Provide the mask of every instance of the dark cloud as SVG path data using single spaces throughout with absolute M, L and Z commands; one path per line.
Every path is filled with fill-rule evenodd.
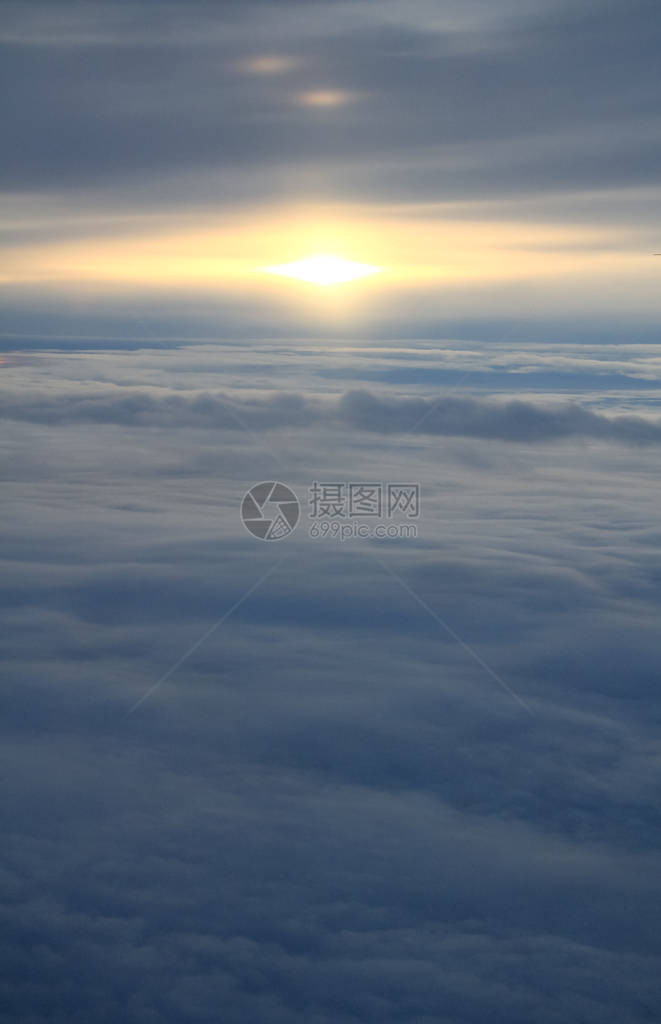
M 274 197 L 274 171 L 307 167 L 321 192 L 401 198 L 473 195 L 654 183 L 659 89 L 656 67 L 660 27 L 654 2 L 613 0 L 606 5 L 586 3 L 577 9 L 557 4 L 480 25 L 432 28 L 422 9 L 395 17 L 371 4 L 358 4 L 354 16 L 346 5 L 304 5 L 268 6 L 258 24 L 235 4 L 170 7 L 163 24 L 154 25 L 151 4 L 114 19 L 105 5 L 90 5 L 77 37 L 73 9 L 66 6 L 71 36 L 52 43 L 34 30 L 34 10 L 22 36 L 17 28 L 3 46 L 2 62 L 6 85 L 4 181 L 7 187 L 79 185 L 156 175 L 202 167 L 259 171 L 252 190 Z M 279 45 L 302 60 L 290 74 L 265 76 L 240 73 L 236 60 Z M 354 92 L 357 101 L 339 112 L 313 113 L 291 102 L 298 91 L 327 86 Z
M 456 435 L 530 443 L 574 437 L 594 438 L 635 444 L 658 443 L 661 439 L 661 423 L 636 416 L 610 417 L 592 412 L 575 404 L 554 408 L 523 401 L 493 402 L 477 399 L 449 397 L 438 400 L 415 399 L 394 401 L 380 398 L 366 390 L 347 393 L 340 401 L 340 411 L 353 426 L 383 432 L 404 432 L 414 427 L 423 434 Z
M 405 434 L 411 430 L 425 435 L 460 436 L 524 443 L 552 442 L 569 438 L 586 438 L 637 445 L 661 443 L 661 424 L 658 420 L 635 415 L 615 416 L 590 411 L 577 404 L 547 405 L 520 400 L 493 400 L 451 397 L 398 399 L 391 396 L 383 397 L 363 389 L 347 392 L 337 400 L 315 399 L 288 393 L 241 401 L 224 394 L 164 395 L 138 390 L 115 389 L 87 396 L 79 391 L 56 394 L 3 395 L 0 412 L 5 418 L 52 425 L 84 423 L 169 428 L 270 429 L 325 424 L 350 427 L 382 434 Z

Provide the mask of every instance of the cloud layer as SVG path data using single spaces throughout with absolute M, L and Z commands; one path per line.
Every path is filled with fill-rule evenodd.
M 362 390 L 349 391 L 336 400 L 314 400 L 298 394 L 279 394 L 242 401 L 222 393 L 200 393 L 189 397 L 174 393 L 162 397 L 152 391 L 117 389 L 103 392 L 96 389 L 93 395 L 65 391 L 55 396 L 32 393 L 0 396 L 0 414 L 6 418 L 45 424 L 112 424 L 143 427 L 248 430 L 273 430 L 314 425 L 333 425 L 384 434 L 458 436 L 534 444 L 576 437 L 638 445 L 661 443 L 661 421 L 643 416 L 615 416 L 596 413 L 575 404 L 551 405 L 520 400 L 501 401 L 440 395 L 435 398 L 399 399 Z

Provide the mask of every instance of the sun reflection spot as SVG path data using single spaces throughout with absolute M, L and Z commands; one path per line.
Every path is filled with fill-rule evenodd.
M 323 89 L 325 90 L 312 90 L 301 93 L 298 97 L 298 102 L 304 106 L 316 108 L 335 108 L 346 105 L 352 102 L 355 98 L 353 94 L 343 90 Z

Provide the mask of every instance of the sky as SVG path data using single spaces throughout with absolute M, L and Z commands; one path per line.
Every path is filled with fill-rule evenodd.
M 661 931 L 659 696 L 661 366 L 660 74 L 661 17 L 655 0 L 263 0 L 0 3 L 4 159 L 0 165 L 0 403 L 3 488 L 0 594 L 5 619 L 0 1024 L 524 1024 L 645 1024 L 659 1019 Z M 360 263 L 370 274 L 334 285 L 285 276 L 301 260 L 308 272 Z M 390 509 L 391 495 L 405 488 L 410 504 Z

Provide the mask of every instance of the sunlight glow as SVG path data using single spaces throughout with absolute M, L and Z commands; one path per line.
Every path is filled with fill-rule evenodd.
M 73 214 L 71 208 L 46 201 L 36 208 L 45 225 L 39 234 L 31 230 L 37 223 L 33 199 L 4 211 L 9 236 L 20 240 L 0 244 L 0 286 L 43 290 L 64 295 L 138 293 L 257 293 L 265 299 L 308 307 L 313 315 L 356 317 L 378 297 L 378 302 L 436 304 L 462 301 L 468 286 L 491 289 L 502 284 L 533 285 L 540 301 L 554 304 L 561 289 L 564 303 L 578 309 L 583 302 L 624 302 L 624 291 L 633 309 L 659 309 L 658 266 L 648 253 L 659 249 L 653 225 L 642 225 L 638 235 L 623 226 L 534 220 L 507 221 L 485 216 L 481 203 L 359 204 L 320 202 L 224 208 L 212 206 L 177 215 L 158 209 L 140 216 L 124 211 L 101 215 L 94 205 Z
M 339 284 L 355 280 L 381 272 L 383 268 L 351 261 L 329 254 L 319 254 L 298 261 L 276 266 L 266 267 L 265 271 L 272 274 L 288 277 L 323 286 Z

